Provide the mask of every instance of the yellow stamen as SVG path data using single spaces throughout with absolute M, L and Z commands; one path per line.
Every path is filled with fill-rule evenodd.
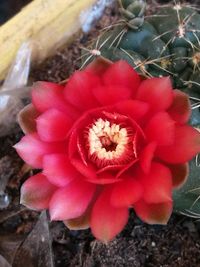
M 126 128 L 122 128 L 120 125 L 113 123 L 112 125 L 108 120 L 104 120 L 100 118 L 95 122 L 89 130 L 88 136 L 89 146 L 89 152 L 91 156 L 94 154 L 100 159 L 103 160 L 111 160 L 119 158 L 125 151 L 129 140 L 128 135 Z

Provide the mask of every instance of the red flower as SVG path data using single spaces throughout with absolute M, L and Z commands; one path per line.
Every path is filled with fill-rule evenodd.
M 172 86 L 169 78 L 155 78 L 144 80 L 124 61 L 119 61 L 113 64 L 100 59 L 91 64 L 86 70 L 75 72 L 65 86 L 44 82 L 38 82 L 33 86 L 32 95 L 32 103 L 20 114 L 20 123 L 26 135 L 15 147 L 22 158 L 33 167 L 42 169 L 42 173 L 30 177 L 23 185 L 21 191 L 21 202 L 28 207 L 39 210 L 48 208 L 52 220 L 64 220 L 67 226 L 73 229 L 86 228 L 90 226 L 95 237 L 103 241 L 108 241 L 114 238 L 123 228 L 127 222 L 130 206 L 143 221 L 152 224 L 166 224 L 172 212 L 172 190 L 182 185 L 185 181 L 188 170 L 187 162 L 193 158 L 200 150 L 200 136 L 199 132 L 186 124 L 190 116 L 191 111 L 187 95 L 177 90 L 172 90 Z

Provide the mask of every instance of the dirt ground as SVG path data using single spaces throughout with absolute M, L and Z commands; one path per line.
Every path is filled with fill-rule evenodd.
M 0 181 L 5 178 L 9 180 L 6 190 L 10 198 L 10 204 L 7 209 L 0 210 L 0 254 L 11 263 L 13 267 L 53 267 L 53 260 L 56 267 L 150 267 L 200 267 L 200 222 L 191 218 L 173 214 L 167 226 L 150 226 L 141 222 L 132 211 L 128 224 L 121 234 L 117 236 L 115 240 L 106 245 L 102 244 L 94 239 L 89 230 L 81 231 L 70 231 L 65 227 L 63 223 L 58 222 L 48 223 L 48 214 L 40 214 L 34 211 L 30 211 L 19 205 L 19 192 L 21 184 L 31 175 L 35 172 L 27 168 L 12 147 L 22 137 L 22 133 L 17 124 L 11 135 L 0 138 Z M 86 47 L 91 40 L 96 37 L 105 26 L 115 23 L 118 17 L 118 11 L 114 4 L 113 7 L 106 10 L 103 17 L 89 34 L 83 34 L 78 38 L 68 47 L 58 52 L 52 57 L 47 60 L 41 65 L 31 71 L 31 82 L 41 80 L 59 82 L 65 79 L 75 70 L 79 68 L 80 62 L 81 47 Z M 157 4 L 155 1 L 149 1 L 151 7 Z M 0 267 L 7 267 L 7 265 L 1 266 L 0 260 Z

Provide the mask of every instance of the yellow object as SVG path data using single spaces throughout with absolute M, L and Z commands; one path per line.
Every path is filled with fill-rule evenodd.
M 80 29 L 80 13 L 89 8 L 95 3 L 95 0 L 34 0 L 19 13 L 2 26 L 0 28 L 0 79 L 3 79 L 18 50 L 22 43 L 28 40 L 32 40 L 33 50 L 33 58 L 41 61 L 53 51 L 60 46 L 69 41 L 74 34 Z

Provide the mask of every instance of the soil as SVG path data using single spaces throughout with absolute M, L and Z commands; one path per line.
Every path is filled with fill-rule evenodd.
M 170 220 L 167 226 L 152 226 L 142 223 L 131 210 L 129 222 L 125 228 L 113 241 L 106 245 L 96 241 L 89 230 L 81 231 L 70 231 L 60 222 L 56 222 L 50 223 L 50 234 L 52 242 L 52 252 L 54 259 L 55 267 L 130 267 L 200 267 L 200 225 L 199 221 L 186 217 L 178 215 L 173 215 Z M 3 255 L 8 261 L 12 261 L 14 267 L 52 267 L 51 263 L 46 263 L 42 260 L 38 260 L 36 264 L 29 254 L 20 254 L 23 247 L 22 240 L 30 240 L 30 235 L 28 235 L 35 225 L 39 217 L 39 213 L 27 209 L 19 205 L 19 192 L 21 184 L 34 172 L 17 156 L 15 150 L 11 147 L 22 138 L 22 133 L 17 124 L 12 135 L 0 138 L 0 179 L 7 179 L 9 180 L 6 190 L 11 199 L 10 205 L 5 209 L 0 212 L 0 255 Z M 113 23 L 117 20 L 118 14 L 116 7 L 114 6 L 105 10 L 103 17 L 89 34 L 83 34 L 78 38 L 68 47 L 58 52 L 38 67 L 32 70 L 31 75 L 31 81 L 43 80 L 57 82 L 64 80 L 75 70 L 79 68 L 80 62 L 81 47 L 87 47 L 89 42 L 98 35 L 102 28 Z M 14 250 L 19 255 L 23 255 L 23 257 L 14 257 Z M 36 245 L 32 245 L 32 249 L 38 249 Z M 156 2 L 152 0 L 151 5 L 155 6 Z M 36 257 L 43 259 L 41 255 Z M 51 250 L 46 252 L 51 254 Z

